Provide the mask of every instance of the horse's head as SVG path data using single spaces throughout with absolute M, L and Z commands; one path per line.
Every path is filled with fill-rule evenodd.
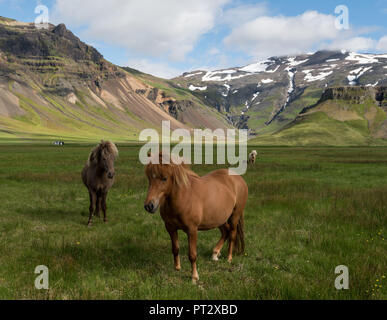
M 153 214 L 157 211 L 160 205 L 164 202 L 166 197 L 171 193 L 173 180 L 171 169 L 172 164 L 166 164 L 163 160 L 162 152 L 160 153 L 158 159 L 155 156 L 151 161 L 146 167 L 145 172 L 149 182 L 148 194 L 146 199 L 144 205 L 145 210 Z
M 161 152 L 160 154 L 152 158 L 150 162 L 145 168 L 145 172 L 149 182 L 149 187 L 147 197 L 144 204 L 145 210 L 152 214 L 156 212 L 160 206 L 162 206 L 165 201 L 168 197 L 172 193 L 174 186 L 187 186 L 188 182 L 188 175 L 196 175 L 184 164 L 176 164 L 172 157 L 168 161 L 166 156 L 165 158 Z
M 108 179 L 113 179 L 115 175 L 114 163 L 115 159 L 118 155 L 118 151 L 116 146 L 112 143 L 108 141 L 101 141 L 100 145 L 94 150 L 90 156 L 90 161 L 95 162 L 100 169 L 107 174 Z

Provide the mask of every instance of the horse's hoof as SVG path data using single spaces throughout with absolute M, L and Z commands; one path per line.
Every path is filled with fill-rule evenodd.
M 177 267 L 175 267 L 176 272 L 177 271 L 181 271 L 181 267 L 179 266 Z
M 230 263 L 231 265 L 232 261 L 232 257 L 229 257 L 228 259 L 228 263 Z
M 196 272 L 192 274 L 192 282 L 193 284 L 197 284 L 197 283 L 199 280 L 199 274 Z
M 219 258 L 220 254 L 218 254 L 214 253 L 212 256 L 212 260 L 215 261 L 219 261 Z
M 104 223 L 108 223 L 108 220 L 106 219 L 104 219 Z
M 93 224 L 92 223 L 88 223 L 88 226 L 89 228 L 93 226 Z

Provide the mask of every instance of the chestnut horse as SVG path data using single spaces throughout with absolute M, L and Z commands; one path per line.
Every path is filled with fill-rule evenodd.
M 104 216 L 104 222 L 107 222 L 106 211 L 106 200 L 108 192 L 114 183 L 115 170 L 114 169 L 114 161 L 118 155 L 117 147 L 113 143 L 108 141 L 106 142 L 102 140 L 100 144 L 92 150 L 85 166 L 82 171 L 82 178 L 83 182 L 88 189 L 90 198 L 89 217 L 88 226 L 92 226 L 92 219 L 93 213 L 99 217 L 100 215 L 100 209 L 102 209 Z
M 149 188 L 147 197 L 145 201 L 145 208 L 148 212 L 154 214 L 160 207 L 160 213 L 171 239 L 175 268 L 178 272 L 181 268 L 179 254 L 178 230 L 182 230 L 188 235 L 189 247 L 189 258 L 192 268 L 192 280 L 195 284 L 199 278 L 196 264 L 197 256 L 197 235 L 199 231 L 219 228 L 221 232 L 221 237 L 213 250 L 212 259 L 217 261 L 225 241 L 229 238 L 228 261 L 232 262 L 233 247 L 240 253 L 244 252 L 244 210 L 248 196 L 248 188 L 243 178 L 238 175 L 229 175 L 229 171 L 225 169 L 215 171 L 201 177 L 195 173 L 185 164 L 178 165 L 172 159 L 170 164 L 166 164 L 165 157 L 160 153 L 156 158 L 152 158 L 151 162 L 146 166 L 145 172 L 149 182 Z

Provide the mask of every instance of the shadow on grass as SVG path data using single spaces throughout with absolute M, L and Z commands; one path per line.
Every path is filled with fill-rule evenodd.
M 21 208 L 16 210 L 17 214 L 26 216 L 31 219 L 40 221 L 41 222 L 48 221 L 52 222 L 53 221 L 65 221 L 70 219 L 68 218 L 81 217 L 88 217 L 88 211 L 71 208 L 64 209 L 62 208 Z
M 81 273 L 91 274 L 95 273 L 108 274 L 112 274 L 131 271 L 146 276 L 151 276 L 158 272 L 165 267 L 172 268 L 173 262 L 172 254 L 168 256 L 168 264 L 164 261 L 167 252 L 162 244 L 154 241 L 150 242 L 143 239 L 137 241 L 124 236 L 107 239 L 103 236 L 100 240 L 90 239 L 85 244 L 85 238 L 80 245 L 63 240 L 63 243 L 57 242 L 43 243 L 33 249 L 37 253 L 34 258 L 41 263 L 46 264 L 55 273 L 59 272 L 67 277 L 74 278 L 78 278 Z M 24 257 L 21 261 L 25 261 Z

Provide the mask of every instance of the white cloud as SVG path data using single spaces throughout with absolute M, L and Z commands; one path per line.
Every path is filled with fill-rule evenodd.
M 377 41 L 371 38 L 363 37 L 352 37 L 354 38 L 343 39 L 335 41 L 328 45 L 323 47 L 329 49 L 336 50 L 345 49 L 351 51 L 357 52 L 357 51 L 361 52 L 362 51 L 372 50 L 376 47 Z
M 225 10 L 221 18 L 221 23 L 227 24 L 231 26 L 237 26 L 254 19 L 265 14 L 267 14 L 268 10 L 266 4 L 267 3 L 256 3 L 254 4 L 249 4 L 241 5 Z
M 212 48 L 209 50 L 208 49 L 208 54 L 212 56 L 213 55 L 219 55 L 221 52 L 218 48 L 214 47 Z
M 259 17 L 234 28 L 229 36 L 224 39 L 226 46 L 231 49 L 237 48 L 245 52 L 255 58 L 266 58 L 272 56 L 290 55 L 308 52 L 309 50 L 332 49 L 345 49 L 354 51 L 371 50 L 375 50 L 377 46 L 377 41 L 371 38 L 358 36 L 363 33 L 368 33 L 370 30 L 364 28 L 361 30 L 336 30 L 335 23 L 336 16 L 332 15 L 323 14 L 316 11 L 307 11 L 300 15 L 291 17 L 281 16 L 270 17 L 266 16 Z M 381 38 L 379 45 L 379 51 L 387 44 Z
M 377 46 L 377 50 L 382 51 L 386 53 L 387 51 L 387 36 L 385 36 L 381 38 L 378 42 Z
M 214 27 L 216 19 L 221 13 L 221 7 L 231 0 L 197 0 L 193 1 L 187 0 L 165 0 L 161 1 L 147 0 L 112 0 L 108 2 L 101 0 L 56 0 L 53 12 L 54 21 L 67 23 L 70 27 L 85 26 L 84 35 L 91 39 L 95 39 L 125 48 L 132 52 L 149 56 L 157 56 L 164 55 L 173 60 L 182 60 L 187 53 L 191 52 L 199 38 Z
M 315 11 L 308 11 L 303 14 L 298 16 L 292 17 L 279 16 L 273 17 L 264 16 L 255 19 L 235 28 L 229 36 L 225 40 L 225 44 L 231 47 L 236 47 L 248 52 L 257 57 L 266 57 L 274 55 L 296 54 L 307 51 L 320 41 L 336 39 L 340 31 L 335 28 L 335 16 L 322 14 Z
M 147 59 L 130 59 L 126 64 L 128 67 L 136 69 L 142 72 L 150 74 L 159 77 L 167 79 L 172 79 L 170 78 L 176 77 L 182 74 L 188 70 L 181 70 L 170 66 L 169 64 L 161 62 L 157 62 Z

